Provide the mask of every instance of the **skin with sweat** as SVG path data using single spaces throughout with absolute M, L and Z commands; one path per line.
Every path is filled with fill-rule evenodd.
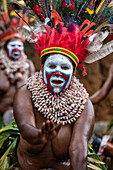
M 0 69 L 0 112 L 2 112 L 3 113 L 11 108 L 13 104 L 13 98 L 16 91 L 18 87 L 19 87 L 25 84 L 27 80 L 28 77 L 34 74 L 35 69 L 34 68 L 33 63 L 29 60 L 27 58 L 26 63 L 30 64 L 29 65 L 29 68 L 26 70 L 24 74 L 22 74 L 22 79 L 18 81 L 17 81 L 14 83 L 10 83 L 10 80 L 9 80 L 7 75 L 5 74 L 4 70 Z M 6 51 L 10 54 L 6 56 L 10 58 L 11 58 L 11 59 L 16 60 L 15 58 L 21 57 L 20 53 L 19 56 L 15 52 L 19 53 L 20 52 L 20 48 L 18 51 L 17 48 L 19 48 L 20 47 L 23 52 L 23 43 L 20 39 L 14 38 L 10 40 L 6 48 Z M 13 48 L 15 45 L 16 49 L 17 50 L 13 50 Z M 14 51 L 16 51 L 14 52 L 13 53 L 12 58 L 11 57 L 12 51 Z M 17 55 L 14 55 L 14 53 L 16 54 Z M 11 52 L 8 52 L 9 51 Z
M 94 112 L 92 104 L 88 98 L 88 100 L 85 105 L 85 108 L 82 113 L 80 118 L 72 124 L 68 124 L 64 126 L 62 124 L 56 125 L 52 120 L 48 120 L 34 108 L 32 101 L 32 97 L 30 92 L 26 86 L 22 86 L 17 92 L 14 99 L 14 115 L 21 134 L 20 136 L 20 140 L 17 151 L 18 157 L 19 162 L 23 170 L 40 170 L 44 168 L 50 168 L 56 170 L 69 170 L 70 167 L 73 170 L 81 170 L 79 169 L 86 170 L 87 168 L 87 159 L 88 141 L 91 136 L 93 128 L 94 122 Z M 68 82 L 63 86 L 64 90 L 69 81 L 72 76 L 73 69 L 71 61 L 64 56 L 59 57 L 56 54 L 52 55 L 52 53 L 45 62 L 45 66 L 44 68 L 43 75 L 44 81 L 48 80 L 48 89 L 51 85 L 57 87 L 56 93 L 61 89 L 60 86 L 64 81 L 58 81 L 64 79 Z M 52 83 L 51 78 L 56 72 L 61 72 L 56 74 Z M 70 159 L 69 164 L 65 164 L 63 161 L 67 160 Z M 64 76 L 67 75 L 67 70 L 71 70 L 68 76 L 68 78 Z M 55 62 L 51 60 L 52 58 L 51 56 L 54 56 Z M 48 72 L 51 72 L 51 75 L 48 76 Z M 53 86 L 52 90 L 55 90 Z M 48 62 L 49 57 L 51 58 Z M 59 60 L 59 63 L 56 61 Z

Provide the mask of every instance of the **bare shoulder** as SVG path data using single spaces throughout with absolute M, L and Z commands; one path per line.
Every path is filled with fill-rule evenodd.
M 33 62 L 29 59 L 27 59 L 27 61 L 29 64 L 33 64 Z
M 85 107 L 82 114 L 83 116 L 84 117 L 88 117 L 86 118 L 90 119 L 94 118 L 94 108 L 92 103 L 90 99 L 88 97 L 87 103 L 86 101 Z
M 28 63 L 30 67 L 34 67 L 34 66 L 33 62 L 29 59 L 27 59 L 27 63 Z
M 25 98 L 29 98 L 27 97 L 31 98 L 31 94 L 26 85 L 21 86 L 23 87 L 18 88 L 17 92 L 16 92 L 15 96 L 14 100 L 15 99 L 19 98 L 23 100 L 24 99 L 25 101 Z
M 87 109 L 93 112 L 94 112 L 93 104 L 92 103 L 90 99 L 88 97 L 88 99 L 85 105 L 85 109 Z
M 29 69 L 30 73 L 29 76 L 30 76 L 34 75 L 35 71 L 35 68 L 33 62 L 31 60 L 27 59 L 27 63 L 29 64 Z
M 21 87 L 17 90 L 17 91 L 14 98 L 13 109 L 14 107 L 14 115 L 18 115 L 16 114 L 22 115 L 24 111 L 24 113 L 25 115 L 26 112 L 25 111 L 28 110 L 30 110 L 30 106 L 32 109 L 31 94 L 29 90 L 28 90 L 26 85 L 25 85 Z

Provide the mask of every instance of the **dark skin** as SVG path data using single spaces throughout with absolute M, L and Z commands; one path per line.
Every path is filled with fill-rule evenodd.
M 82 113 L 80 119 L 79 117 L 77 121 L 70 125 L 68 124 L 62 127 L 62 123 L 57 125 L 51 120 L 46 120 L 33 106 L 31 98 L 31 94 L 28 90 L 26 86 L 22 86 L 17 92 L 14 99 L 14 116 L 20 131 L 20 140 L 17 152 L 20 165 L 23 170 L 39 170 L 45 168 L 51 168 L 55 170 L 69 170 L 71 167 L 71 170 L 87 170 L 87 161 L 88 141 L 91 136 L 93 130 L 94 122 L 94 112 L 92 104 L 88 98 L 88 100 Z M 70 165 L 61 164 L 61 161 L 70 159 Z
M 90 97 L 90 99 L 94 105 L 95 104 L 98 103 L 102 100 L 107 96 L 107 93 L 108 95 L 110 91 L 113 87 L 113 63 L 110 67 L 109 71 L 108 76 L 103 86 L 101 87 L 103 88 L 101 88 L 95 93 Z
M 29 68 L 27 69 L 26 70 L 22 75 L 22 79 L 15 82 L 16 83 L 11 83 L 4 71 L 5 70 L 0 70 L 0 112 L 4 113 L 6 111 L 10 109 L 11 109 L 11 108 L 13 104 L 13 98 L 15 93 L 17 89 L 18 88 L 25 84 L 27 80 L 28 77 L 33 75 L 35 71 L 33 63 L 29 60 L 27 58 L 26 63 L 30 64 L 29 65 Z M 15 40 L 15 39 L 14 37 L 11 41 Z

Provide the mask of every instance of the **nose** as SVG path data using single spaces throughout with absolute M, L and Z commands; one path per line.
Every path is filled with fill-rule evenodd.
M 61 76 L 63 76 L 61 75 L 63 74 L 58 71 L 57 71 L 53 73 L 53 75 L 58 77 Z

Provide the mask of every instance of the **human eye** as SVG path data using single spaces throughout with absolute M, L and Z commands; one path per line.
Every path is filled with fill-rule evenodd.
M 61 68 L 64 70 L 68 70 L 69 68 L 69 66 L 65 65 L 61 65 Z
M 10 45 L 13 47 L 15 47 L 15 45 L 13 44 Z
M 49 68 L 54 69 L 56 68 L 56 65 L 55 64 L 51 64 L 50 63 Z

